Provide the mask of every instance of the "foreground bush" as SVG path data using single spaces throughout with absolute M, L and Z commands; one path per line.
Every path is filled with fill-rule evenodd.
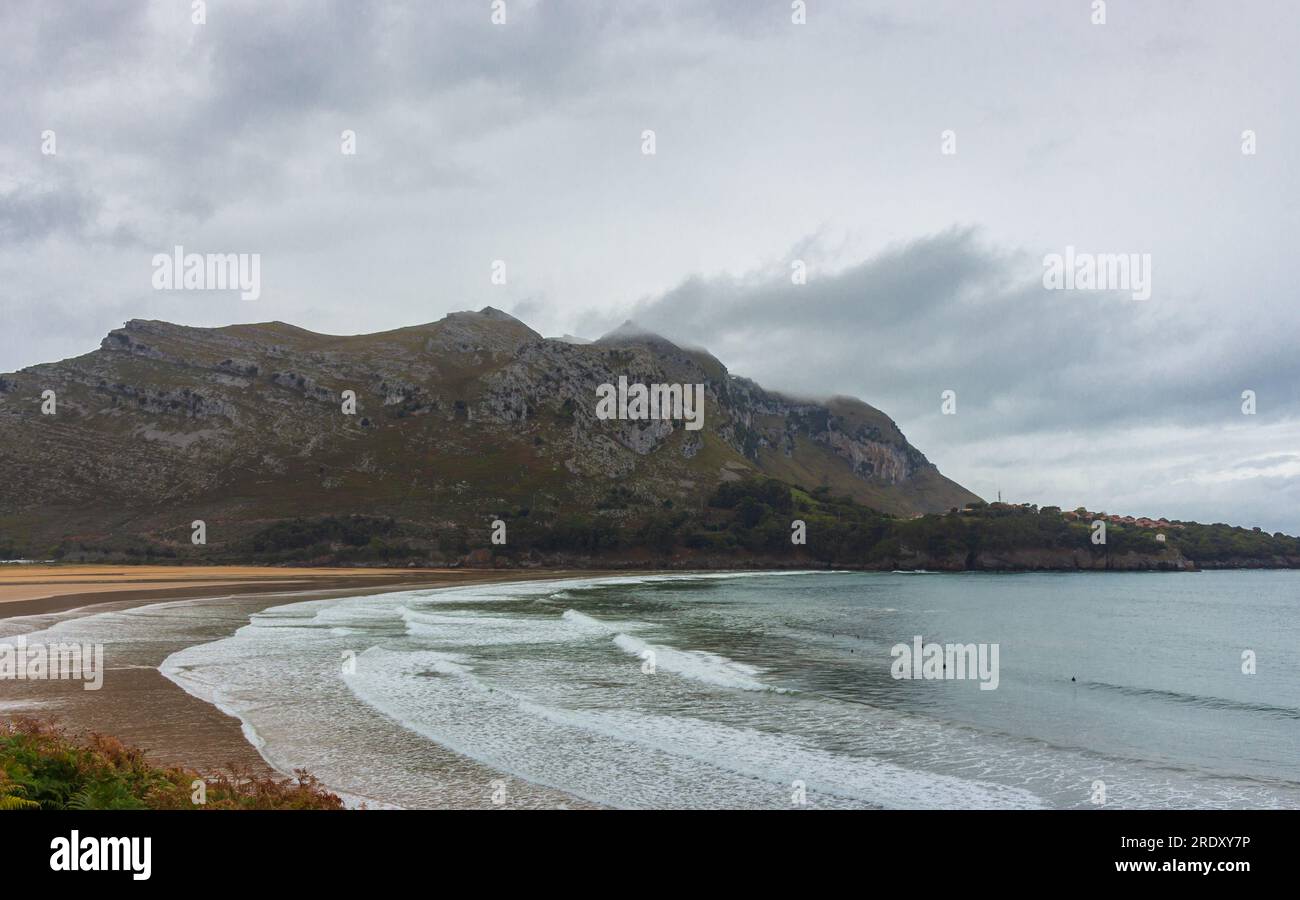
M 142 751 L 100 734 L 77 740 L 61 730 L 31 719 L 21 718 L 0 724 L 0 809 L 342 809 L 342 801 L 303 770 L 295 770 L 295 778 L 281 780 L 239 772 L 206 777 L 182 767 L 160 768 L 147 762 Z M 206 797 L 203 804 L 195 803 L 196 781 L 204 781 Z

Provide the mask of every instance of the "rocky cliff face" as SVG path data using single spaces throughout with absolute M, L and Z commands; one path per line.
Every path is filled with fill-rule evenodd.
M 758 472 L 811 488 L 823 485 L 890 514 L 941 511 L 977 498 L 941 475 L 884 414 L 857 400 L 839 398 L 823 403 L 791 399 L 732 375 L 711 355 L 625 328 L 591 344 L 546 339 L 507 314 L 488 309 L 451 314 L 436 323 L 369 335 L 336 338 L 277 323 L 206 329 L 136 319 L 106 336 L 98 351 L 0 377 L 0 541 L 41 553 L 51 543 L 111 544 L 136 538 L 187 542 L 192 519 L 205 520 L 211 541 L 227 541 L 277 520 L 324 515 L 364 514 L 424 523 L 432 530 L 478 527 L 505 509 L 558 516 L 611 508 L 698 508 L 719 482 Z M 681 420 L 625 421 L 598 419 L 596 386 L 624 376 L 632 383 L 704 384 L 704 428 L 689 431 Z M 54 391 L 55 413 L 41 414 L 44 391 Z M 355 394 L 356 415 L 343 412 L 346 391 Z

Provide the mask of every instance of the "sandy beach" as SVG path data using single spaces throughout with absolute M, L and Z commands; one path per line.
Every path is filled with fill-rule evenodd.
M 327 589 L 346 586 L 423 585 L 448 585 L 509 579 L 515 573 L 461 569 L 405 569 L 279 568 L 248 566 L 217 566 L 207 567 L 60 565 L 0 564 L 0 617 L 66 610 L 108 600 L 167 599 L 210 593 L 212 587 L 235 588 L 252 591 L 306 589 Z
M 412 589 L 569 577 L 586 573 L 452 569 L 299 569 L 244 566 L 189 568 L 170 566 L 56 566 L 0 564 L 0 630 L 15 617 L 118 610 L 170 601 L 223 597 L 239 597 L 242 617 L 282 603 Z M 179 764 L 207 772 L 240 769 L 261 774 L 274 773 L 243 733 L 238 720 L 189 694 L 156 669 L 166 656 L 184 646 L 161 644 L 125 667 L 107 661 L 102 690 L 85 691 L 80 681 L 0 681 L 0 717 L 27 715 L 57 723 L 74 733 L 104 733 L 145 749 L 151 760 L 161 764 Z M 516 796 L 531 806 L 586 805 L 564 794 L 539 788 Z M 431 769 L 461 772 L 476 766 L 448 751 L 430 760 Z M 475 778 L 489 781 L 494 774 L 483 770 Z M 231 621 L 231 632 L 248 620 Z M 15 634 L 13 626 L 0 634 Z

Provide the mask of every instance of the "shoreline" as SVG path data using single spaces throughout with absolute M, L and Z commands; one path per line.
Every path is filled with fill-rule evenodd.
M 59 622 L 68 623 L 66 640 L 87 642 L 102 634 L 109 660 L 103 691 L 85 692 L 78 681 L 0 681 L 0 719 L 26 716 L 59 725 L 75 736 L 93 732 L 110 735 L 144 750 L 151 763 L 191 768 L 204 773 L 233 772 L 287 779 L 301 764 L 352 807 L 381 808 L 604 808 L 611 802 L 570 793 L 565 778 L 530 781 L 515 773 L 534 770 L 458 745 L 455 729 L 446 733 L 436 723 L 455 724 L 457 718 L 428 717 L 429 733 L 382 704 L 360 704 L 356 717 L 308 712 L 336 689 L 326 682 L 299 679 L 295 673 L 316 671 L 316 662 L 300 668 L 292 645 L 272 644 L 244 658 L 258 677 L 171 679 L 162 663 L 176 652 L 229 637 L 263 609 L 318 600 L 464 587 L 512 584 L 544 585 L 570 579 L 598 581 L 668 578 L 727 578 L 781 574 L 769 571 L 516 571 L 479 570 L 398 572 L 376 579 L 372 571 L 323 573 L 306 586 L 297 578 L 266 576 L 261 582 L 217 589 L 196 584 L 162 586 L 145 571 L 138 585 L 115 582 L 116 590 L 95 589 L 85 594 L 38 598 L 42 584 L 28 585 L 33 597 L 0 604 L 0 643 Z M 374 782 L 363 775 L 383 759 L 401 759 L 401 778 Z M 499 807 L 488 798 L 498 783 L 509 784 L 508 800 Z M 348 767 L 322 761 L 344 747 L 350 752 Z M 894 571 L 896 586 L 918 574 L 953 574 Z M 267 719 L 258 712 L 258 704 L 291 716 Z M 16 613 L 22 603 L 43 606 L 40 612 Z M 45 704 L 39 708 L 14 708 L 14 701 Z M 33 639 L 53 643 L 61 639 L 56 633 Z M 75 624 L 86 616 L 99 616 L 81 629 Z M 184 674 L 191 660 L 183 660 L 174 671 Z M 52 608 L 83 601 L 75 610 Z M 963 591 L 961 584 L 947 582 L 949 591 Z M 13 624 L 13 620 L 29 614 L 38 618 Z M 446 745 L 430 735 L 452 736 Z M 138 615 L 119 616 L 115 613 L 139 609 Z M 784 574 L 818 574 L 806 569 Z M 231 688 L 228 698 L 216 686 Z
M 28 717 L 58 725 L 74 736 L 104 733 L 143 750 L 150 762 L 163 766 L 180 765 L 207 773 L 239 771 L 281 779 L 291 776 L 270 763 L 246 732 L 242 722 L 213 703 L 193 695 L 161 672 L 161 662 L 174 651 L 204 641 L 162 646 L 143 665 L 107 666 L 101 690 L 85 692 L 82 682 L 66 680 L 26 681 L 0 680 L 0 718 Z M 270 569 L 261 578 L 241 571 L 236 579 L 177 584 L 177 579 L 159 580 L 153 566 L 133 581 L 119 574 L 69 570 L 88 567 L 60 566 L 63 575 L 82 577 L 80 582 L 49 585 L 50 574 L 23 565 L 25 595 L 13 590 L 0 601 L 0 628 L 12 619 L 30 616 L 57 616 L 60 620 L 149 606 L 161 603 L 226 598 L 244 598 L 236 628 L 259 610 L 285 603 L 467 585 L 550 580 L 606 574 L 574 570 L 522 571 L 471 569 L 429 570 L 322 570 L 309 574 Z M 579 807 L 590 805 L 561 792 L 541 788 L 526 792 L 540 805 Z M 0 587 L 20 587 L 6 573 L 0 570 Z M 483 767 L 471 760 L 447 760 L 447 765 Z M 89 587 L 79 592 L 49 591 L 65 587 Z M 209 638 L 217 641 L 235 630 Z M 438 747 L 447 758 L 456 755 Z
M 212 585 L 245 583 L 245 579 L 264 580 L 317 580 L 333 574 L 348 578 L 398 579 L 424 572 L 452 578 L 488 577 L 539 579 L 570 572 L 615 576 L 632 573 L 655 572 L 664 574 L 748 572 L 839 571 L 890 573 L 916 571 L 951 574 L 974 573 L 997 574 L 1045 573 L 1195 573 L 1210 571 L 1300 570 L 1300 557 L 1236 558 L 1200 562 L 1189 558 L 1165 559 L 1130 553 L 1094 559 L 1071 550 L 1019 553 L 1014 551 L 995 559 L 984 558 L 973 564 L 966 561 L 920 555 L 872 563 L 827 562 L 818 560 L 754 558 L 738 560 L 703 557 L 660 559 L 559 558 L 544 564 L 514 565 L 509 557 L 473 564 L 406 566 L 287 566 L 256 562 L 234 563 L 73 563 L 0 560 L 0 611 L 8 602 L 6 585 L 20 581 L 22 574 L 39 570 L 48 574 L 83 569 L 112 569 L 121 577 L 133 570 L 149 570 L 164 582 L 163 573 L 194 573 L 176 580 L 197 585 L 200 572 L 239 572 L 231 580 L 206 582 Z M 113 578 L 97 582 L 112 588 Z
M 0 564 L 0 620 L 16 616 L 61 612 L 105 602 L 199 598 L 214 595 L 213 588 L 221 588 L 220 595 L 265 591 L 280 586 L 312 590 L 344 589 L 351 585 L 382 585 L 474 583 L 480 570 L 460 569 L 407 569 L 281 568 L 250 566 L 109 566 L 70 564 Z

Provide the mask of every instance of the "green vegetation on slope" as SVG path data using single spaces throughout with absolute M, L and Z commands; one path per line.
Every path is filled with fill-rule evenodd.
M 185 528 L 156 541 L 135 543 L 130 537 L 99 545 L 69 540 L 44 552 L 0 543 L 0 557 L 35 556 L 73 561 L 346 565 L 571 565 L 830 566 L 857 568 L 924 568 L 957 569 L 1074 568 L 1300 567 L 1300 538 L 1225 525 L 1178 522 L 1158 528 L 1109 522 L 1104 546 L 1092 543 L 1089 523 L 1053 507 L 976 502 L 944 513 L 904 518 L 877 511 L 824 485 L 810 490 L 765 476 L 721 482 L 706 499 L 693 505 L 647 496 L 617 482 L 589 507 L 534 509 L 525 504 L 501 503 L 496 511 L 477 515 L 463 511 L 442 520 L 416 520 L 387 516 L 319 516 L 263 521 L 232 541 L 194 547 Z M 499 519 L 506 528 L 506 543 L 492 543 L 492 522 Z M 792 523 L 805 522 L 806 544 L 792 544 Z
M 867 568 L 1013 569 L 1018 568 L 1137 568 L 1180 569 L 1190 566 L 1300 566 L 1300 539 L 1219 524 L 1175 523 L 1161 529 L 1109 522 L 1104 545 L 1094 544 L 1088 521 L 1068 519 L 1059 508 L 977 502 L 945 513 L 901 518 L 871 509 L 824 486 L 809 490 L 769 478 L 752 477 L 720 484 L 699 507 L 680 508 L 671 500 L 654 500 L 615 484 L 591 511 L 536 510 L 520 505 L 479 518 L 478 524 L 419 522 L 388 517 L 330 516 L 271 521 L 230 544 L 195 548 L 184 542 L 125 548 L 126 559 L 144 561 L 334 565 L 484 564 L 509 565 L 579 564 L 583 565 L 824 566 Z M 505 525 L 506 543 L 493 544 L 491 522 L 498 519 Z M 803 521 L 807 542 L 797 545 L 791 541 L 795 521 Z M 78 559 L 79 550 L 70 546 L 57 548 L 65 559 Z
M 162 768 L 146 763 L 143 752 L 108 736 L 93 735 L 81 742 L 59 730 L 26 718 L 0 724 L 0 810 L 37 809 L 59 810 L 80 809 L 342 809 L 340 798 L 324 790 L 313 777 L 299 770 L 294 779 L 279 780 L 235 774 L 204 778 L 196 772 L 178 767 Z M 195 803 L 195 781 L 205 782 L 203 804 Z

